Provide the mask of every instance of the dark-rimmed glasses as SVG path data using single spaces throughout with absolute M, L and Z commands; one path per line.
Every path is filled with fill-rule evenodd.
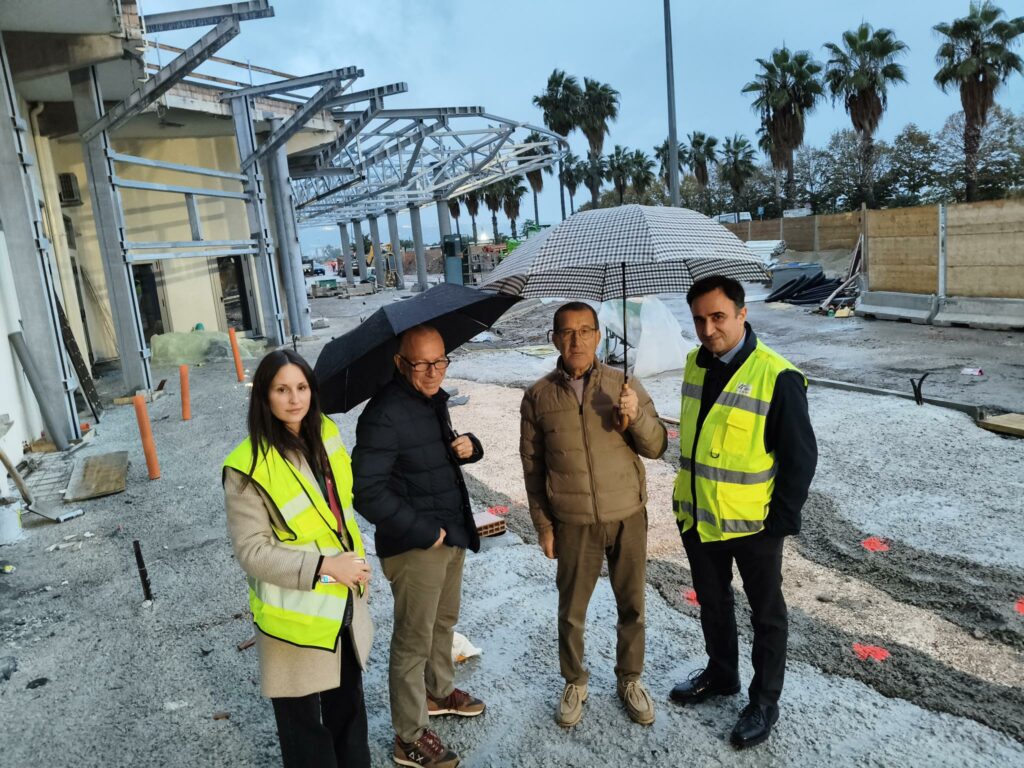
M 583 327 L 578 329 L 568 329 L 548 330 L 547 337 L 548 342 L 553 342 L 556 338 L 564 342 L 569 342 L 575 337 L 584 342 L 590 341 L 594 336 L 598 329 L 591 327 Z
M 411 369 L 422 374 L 432 368 L 439 372 L 444 372 L 449 366 L 451 362 L 450 358 L 446 356 L 441 359 L 433 361 L 421 361 L 413 362 L 399 354 L 400 359 L 404 361 Z

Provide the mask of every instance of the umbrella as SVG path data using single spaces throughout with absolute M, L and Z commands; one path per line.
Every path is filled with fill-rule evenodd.
M 627 205 L 581 212 L 530 239 L 513 251 L 490 275 L 483 288 L 524 297 L 559 297 L 600 301 L 621 298 L 623 302 L 625 335 L 625 297 L 665 293 L 685 293 L 698 278 L 717 274 L 744 281 L 766 281 L 769 277 L 762 263 L 735 235 L 718 223 L 694 211 L 682 208 Z
M 410 299 L 389 304 L 376 311 L 356 328 L 328 343 L 317 359 L 315 373 L 318 379 L 322 409 L 327 413 L 346 412 L 370 397 L 393 378 L 395 370 L 393 358 L 398 351 L 398 336 L 404 331 L 421 324 L 429 324 L 438 330 L 444 341 L 446 353 L 453 350 L 490 326 L 520 298 L 447 283 L 441 283 Z

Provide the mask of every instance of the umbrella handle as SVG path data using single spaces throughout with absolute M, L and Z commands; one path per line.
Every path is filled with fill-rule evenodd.
M 624 260 L 621 264 L 622 288 L 623 318 L 623 365 L 624 381 L 628 383 L 629 377 L 627 367 L 628 340 L 627 319 L 626 288 L 626 263 Z

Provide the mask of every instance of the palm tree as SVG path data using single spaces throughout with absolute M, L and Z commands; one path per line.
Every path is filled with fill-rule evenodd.
M 570 211 L 573 215 L 575 213 L 574 202 L 574 196 L 577 188 L 581 181 L 579 167 L 581 163 L 580 159 L 569 151 L 560 165 L 560 169 L 559 174 L 561 183 L 569 193 Z
M 754 162 L 755 152 L 749 141 L 743 135 L 737 134 L 730 138 L 726 138 L 723 147 L 720 169 L 721 176 L 730 186 L 733 192 L 734 206 L 738 211 L 740 205 L 740 198 L 745 184 L 754 174 L 756 170 Z
M 591 190 L 592 195 L 591 208 L 598 207 L 595 201 L 603 181 L 608 177 L 608 166 L 607 159 L 602 155 L 594 155 L 588 152 L 588 159 L 580 161 L 577 166 L 580 182 Z
M 824 46 L 831 55 L 824 73 L 824 80 L 834 101 L 842 101 L 860 141 L 861 163 L 861 176 L 859 181 L 861 197 L 869 207 L 875 207 L 873 188 L 874 182 L 874 153 L 873 138 L 887 105 L 887 90 L 890 85 L 906 81 L 904 68 L 894 60 L 908 51 L 906 44 L 896 38 L 891 28 L 874 30 L 870 24 L 862 23 L 855 29 L 844 32 L 842 36 L 842 46 L 829 42 Z
M 625 192 L 628 185 L 631 168 L 631 152 L 620 145 L 615 145 L 613 153 L 607 156 L 607 171 L 606 178 L 611 181 L 618 195 L 619 205 L 623 205 Z
M 581 100 L 577 125 L 588 139 L 590 164 L 595 166 L 603 162 L 602 152 L 604 140 L 609 131 L 609 122 L 617 119 L 619 104 L 619 92 L 607 85 L 590 78 L 584 78 L 584 89 Z M 593 208 L 598 208 L 598 194 L 601 178 L 594 173 L 592 168 L 588 175 L 588 184 L 590 188 Z
M 483 198 L 486 206 L 492 215 L 493 238 L 493 242 L 497 243 L 499 239 L 497 215 L 498 211 L 501 210 L 503 192 L 501 185 L 504 181 L 496 181 L 483 188 Z
M 455 222 L 456 228 L 456 233 L 461 239 L 461 232 L 459 226 L 459 218 L 461 214 L 461 210 L 458 197 L 451 197 L 447 202 L 449 213 Z
M 717 138 L 705 134 L 699 131 L 695 131 L 687 136 L 688 144 L 686 156 L 687 164 L 693 172 L 699 186 L 703 191 L 707 186 L 709 181 L 708 170 L 708 163 L 714 163 L 717 159 Z
M 806 115 L 812 111 L 823 93 L 823 86 L 818 76 L 822 68 L 821 64 L 812 59 L 808 51 L 792 52 L 785 46 L 773 50 L 770 59 L 756 59 L 761 69 L 754 79 L 743 87 L 742 92 L 757 94 L 752 107 L 761 114 L 761 123 L 770 138 L 774 163 L 777 156 L 783 164 L 775 167 L 786 170 L 786 199 L 791 202 L 794 194 L 793 153 L 803 142 Z
M 543 176 L 542 169 L 538 168 L 530 171 L 527 171 L 525 175 L 533 193 L 533 198 L 535 218 L 535 223 L 539 225 L 538 195 L 543 189 Z M 535 157 L 542 154 L 543 150 L 538 146 L 532 146 L 522 152 L 520 156 L 524 158 Z M 544 140 L 537 131 L 532 131 L 525 139 L 526 144 L 542 144 Z
M 533 97 L 533 104 L 543 111 L 543 121 L 548 128 L 564 138 L 577 127 L 577 123 L 582 93 L 577 79 L 556 68 L 549 77 L 545 91 L 540 95 Z M 559 160 L 560 197 L 562 220 L 566 218 L 564 195 L 561 190 L 564 180 L 564 160 Z
M 933 29 L 945 38 L 937 50 L 936 59 L 939 69 L 934 78 L 937 85 L 945 92 L 954 87 L 959 88 L 965 119 L 963 138 L 966 184 L 966 198 L 969 203 L 977 199 L 978 153 L 989 110 L 994 105 L 994 96 L 999 86 L 1005 84 L 1014 72 L 1024 73 L 1024 63 L 1019 55 L 1011 51 L 1024 31 L 1024 16 L 1001 21 L 1004 12 L 987 0 L 970 3 L 968 15 L 952 22 L 935 25 Z
M 656 178 L 654 172 L 655 163 L 644 151 L 637 148 L 630 157 L 630 178 L 633 188 L 638 200 L 642 201 L 647 191 L 654 183 Z
M 476 218 L 479 208 L 480 198 L 480 194 L 479 190 L 474 190 L 466 193 L 461 200 L 465 206 L 467 211 L 471 218 L 473 235 L 473 242 L 476 243 L 478 238 Z
M 668 184 L 669 170 L 668 166 L 669 162 L 669 151 L 668 138 L 654 149 L 655 155 L 655 159 L 659 165 L 659 177 L 667 188 Z M 687 161 L 687 152 L 686 145 L 680 142 L 677 150 L 678 170 L 680 177 L 683 175 Z
M 502 180 L 501 185 L 503 210 L 510 221 L 512 239 L 517 239 L 516 221 L 519 216 L 521 199 L 527 193 L 527 188 L 522 182 L 522 177 L 516 176 Z

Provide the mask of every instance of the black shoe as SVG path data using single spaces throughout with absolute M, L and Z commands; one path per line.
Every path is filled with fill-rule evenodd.
M 738 720 L 732 731 L 730 739 L 732 745 L 739 749 L 750 747 L 764 742 L 769 736 L 773 726 L 779 718 L 779 710 L 777 705 L 764 705 L 748 704 L 742 711 Z
M 740 685 L 738 681 L 722 683 L 711 678 L 706 669 L 696 671 L 690 675 L 688 679 L 674 686 L 670 693 L 670 699 L 676 703 L 683 704 L 698 703 L 714 696 L 724 696 L 737 694 L 740 690 Z

